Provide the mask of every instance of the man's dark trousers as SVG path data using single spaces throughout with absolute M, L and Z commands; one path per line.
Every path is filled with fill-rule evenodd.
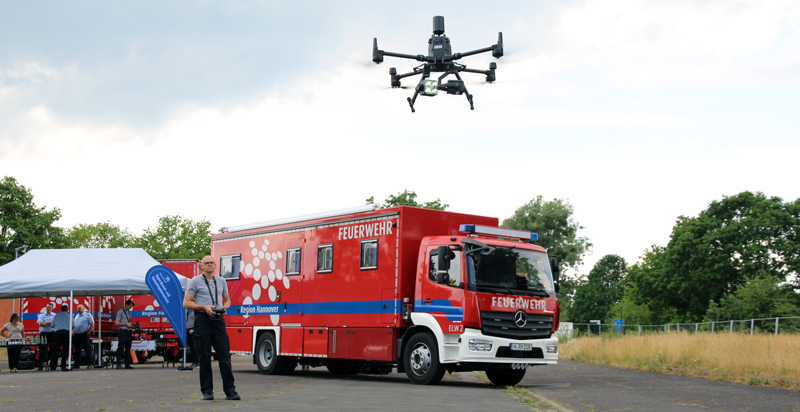
M 49 345 L 44 345 L 44 343 L 53 344 L 55 340 L 55 332 L 40 332 L 40 338 L 43 344 L 37 347 L 38 350 L 37 367 L 41 368 L 50 361 L 50 349 Z
M 126 367 L 130 366 L 132 360 L 131 360 L 132 334 L 129 329 L 120 329 L 118 337 L 118 346 L 116 354 L 116 366 L 120 368 L 123 355 L 125 360 L 125 365 Z
M 61 356 L 61 369 L 66 370 L 66 360 L 69 346 L 70 332 L 67 330 L 55 330 L 55 344 L 52 348 L 50 367 L 51 370 L 55 370 L 57 366 L 59 356 Z
M 93 365 L 93 353 L 91 344 L 88 332 L 80 333 L 74 335 L 74 345 L 76 349 L 76 359 L 75 364 L 77 369 L 81 366 L 81 348 L 85 352 L 88 365 Z
M 224 319 L 212 319 L 204 312 L 196 312 L 194 331 L 194 342 L 197 349 L 197 359 L 200 365 L 199 374 L 202 394 L 213 394 L 213 375 L 211 367 L 211 352 L 212 346 L 216 353 L 225 394 L 230 395 L 236 392 L 234 383 L 229 346 L 229 340 Z

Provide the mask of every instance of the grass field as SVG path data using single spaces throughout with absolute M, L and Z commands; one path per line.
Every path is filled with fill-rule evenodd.
M 676 333 L 660 334 L 578 337 L 560 343 L 560 357 L 565 359 L 649 371 L 669 373 L 750 384 L 765 385 L 796 390 L 800 390 L 800 336 L 788 334 L 778 335 L 754 335 L 734 333 L 701 334 Z

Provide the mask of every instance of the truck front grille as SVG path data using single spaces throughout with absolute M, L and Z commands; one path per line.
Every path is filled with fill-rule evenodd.
M 554 316 L 550 315 L 539 315 L 527 314 L 527 323 L 522 327 L 518 327 L 515 323 L 515 312 L 491 312 L 485 311 L 481 313 L 482 327 L 482 331 L 484 335 L 523 340 L 528 339 L 545 339 L 551 337 Z

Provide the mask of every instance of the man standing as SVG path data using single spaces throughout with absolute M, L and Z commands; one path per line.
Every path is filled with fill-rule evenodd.
M 75 369 L 79 369 L 81 364 L 81 348 L 85 352 L 88 365 L 87 369 L 93 368 L 93 353 L 89 335 L 94 331 L 94 324 L 93 315 L 86 311 L 85 307 L 82 304 L 77 306 L 78 314 L 75 315 L 74 324 L 74 344 L 76 348 L 76 356 Z
M 70 323 L 69 306 L 65 304 L 62 304 L 61 311 L 53 317 L 52 325 L 55 331 L 55 344 L 52 349 L 50 368 L 51 370 L 55 370 L 58 362 L 58 357 L 61 356 L 61 371 L 68 371 L 66 363 L 68 352 L 70 336 Z
M 52 326 L 52 322 L 55 315 L 52 311 L 55 305 L 51 302 L 45 306 L 45 313 L 41 313 L 38 317 L 37 322 L 39 326 L 40 341 L 41 343 L 38 347 L 38 352 L 37 367 L 38 371 L 42 371 L 44 366 L 49 360 L 49 344 L 54 343 L 54 329 Z
M 212 345 L 216 353 L 225 394 L 227 400 L 241 400 L 235 389 L 229 347 L 229 340 L 223 315 L 231 305 L 230 297 L 225 279 L 214 275 L 216 265 L 212 256 L 205 256 L 202 261 L 203 276 L 197 276 L 190 280 L 185 294 L 183 304 L 184 308 L 195 311 L 194 334 L 194 341 L 200 366 L 199 377 L 204 400 L 213 400 L 213 375 L 211 367 L 211 351 Z
M 116 353 L 116 369 L 122 369 L 121 363 L 123 355 L 125 356 L 125 369 L 134 369 L 131 365 L 131 354 L 130 354 L 132 343 L 132 331 L 133 325 L 131 321 L 131 311 L 134 305 L 133 301 L 128 298 L 123 308 L 119 310 L 116 316 L 116 323 L 119 328 L 118 341 L 118 345 Z

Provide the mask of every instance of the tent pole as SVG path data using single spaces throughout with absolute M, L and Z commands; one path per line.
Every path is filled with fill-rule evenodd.
M 70 306 L 69 304 L 70 312 L 69 332 L 68 353 L 68 361 L 67 365 L 68 369 L 66 370 L 72 371 L 72 354 L 73 320 L 73 291 L 70 291 Z
M 101 333 L 102 327 L 102 297 L 98 295 L 98 302 L 97 300 L 98 306 L 98 351 L 99 367 L 103 367 L 102 350 L 102 331 Z

